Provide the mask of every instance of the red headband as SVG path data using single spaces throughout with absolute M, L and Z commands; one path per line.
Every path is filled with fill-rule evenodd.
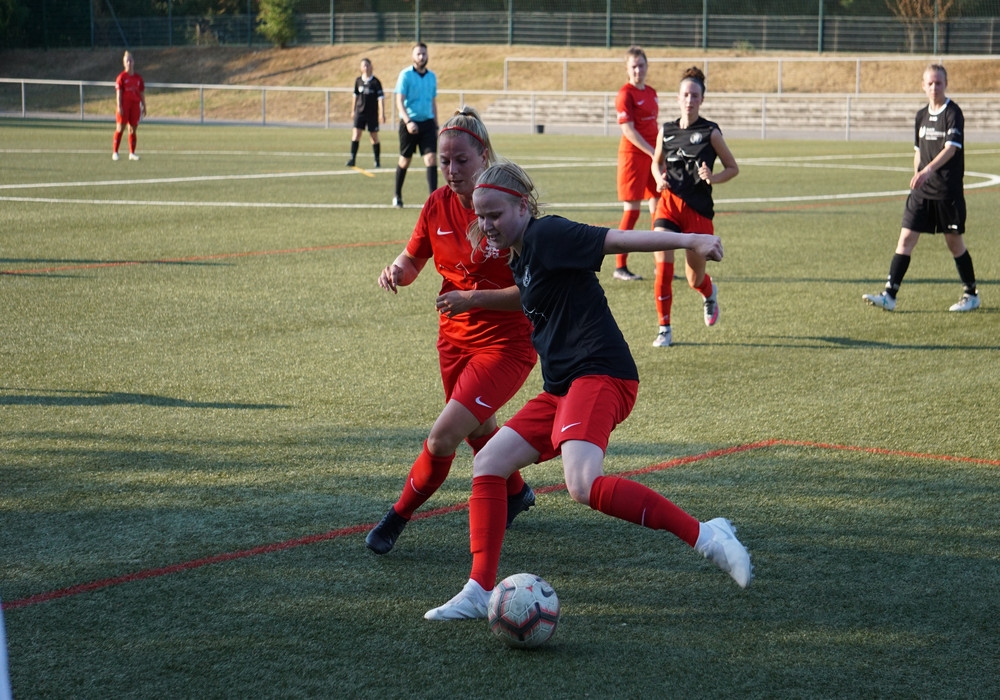
M 480 189 L 485 188 L 497 190 L 521 199 L 527 198 L 527 195 L 520 193 L 515 190 L 500 186 L 491 184 L 487 184 L 477 184 L 474 189 Z
M 463 127 L 457 126 L 447 126 L 442 128 L 440 133 L 443 134 L 444 132 L 454 130 L 463 132 L 469 134 L 485 148 L 486 145 L 483 139 L 478 135 L 472 131 Z

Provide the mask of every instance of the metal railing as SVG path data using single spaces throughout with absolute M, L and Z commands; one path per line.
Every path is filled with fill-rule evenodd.
M 914 113 L 924 102 L 919 95 L 838 93 L 711 93 L 706 99 L 704 111 L 732 133 L 763 139 L 796 131 L 811 138 L 850 139 L 869 133 L 912 134 Z M 351 88 L 147 83 L 147 99 L 153 123 L 275 125 L 338 128 L 350 126 Z M 534 133 L 583 133 L 608 136 L 620 134 L 614 106 L 615 92 L 443 90 L 438 93 L 439 114 L 445 115 L 467 103 L 477 107 L 489 127 Z M 52 118 L 111 121 L 115 109 L 114 83 L 109 81 L 73 81 L 0 78 L 0 118 Z M 958 94 L 953 96 L 963 109 L 970 133 L 1000 132 L 1000 94 Z M 390 128 L 396 128 L 395 100 L 391 92 L 386 95 Z

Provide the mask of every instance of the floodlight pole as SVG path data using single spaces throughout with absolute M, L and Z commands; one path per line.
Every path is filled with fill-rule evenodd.
M 612 48 L 612 0 L 607 0 L 606 7 L 606 48 Z
M 939 36 L 938 38 L 939 24 L 939 11 L 940 5 L 939 0 L 935 0 L 934 7 L 933 37 L 933 53 L 936 57 L 938 54 L 938 44 Z
M 822 53 L 824 49 L 824 0 L 819 0 L 818 11 L 818 53 Z
M 703 50 L 707 50 L 708 46 L 708 0 L 703 0 L 702 29 L 702 46 Z

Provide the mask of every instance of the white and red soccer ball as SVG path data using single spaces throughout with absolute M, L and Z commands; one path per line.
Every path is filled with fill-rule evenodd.
M 528 648 L 540 645 L 549 639 L 554 633 L 558 623 L 560 612 L 559 600 L 552 586 L 539 576 L 527 573 L 518 573 L 503 579 L 492 591 L 488 606 L 489 629 L 497 638 L 513 647 Z

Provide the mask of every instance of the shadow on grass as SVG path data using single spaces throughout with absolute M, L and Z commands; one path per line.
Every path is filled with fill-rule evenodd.
M 288 409 L 292 406 L 281 404 L 261 404 L 230 402 L 204 402 L 140 393 L 61 390 L 32 390 L 2 387 L 0 392 L 17 392 L 0 396 L 0 405 L 17 406 L 78 406 L 83 407 L 125 405 L 143 405 L 159 407 L 180 408 L 259 410 Z

